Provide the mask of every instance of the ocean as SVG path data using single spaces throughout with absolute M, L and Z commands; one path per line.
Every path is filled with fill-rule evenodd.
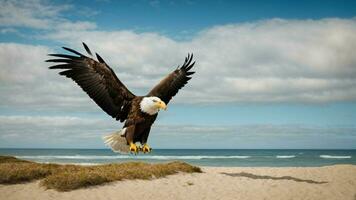
M 322 166 L 341 164 L 351 164 L 356 165 L 356 150 L 327 150 L 283 149 L 210 149 L 155 149 L 149 154 L 140 154 L 136 155 L 126 154 L 117 154 L 108 149 L 0 149 L 0 155 L 10 155 L 22 159 L 45 163 L 69 163 L 87 165 L 91 165 L 107 163 L 117 163 L 129 161 L 158 162 L 167 162 L 176 160 L 183 161 L 194 165 L 205 166 L 212 166 L 229 167 L 233 166 L 246 167 L 253 167 L 257 166 L 270 167 L 287 167 Z

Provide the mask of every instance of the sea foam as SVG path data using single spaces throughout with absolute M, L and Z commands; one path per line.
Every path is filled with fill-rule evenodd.
M 111 156 L 91 155 L 71 155 L 73 156 L 65 155 L 40 155 L 36 156 L 17 156 L 17 158 L 24 159 L 33 159 L 48 160 L 65 159 L 86 160 L 113 160 L 128 159 L 132 158 L 139 159 L 162 160 L 191 160 L 212 159 L 243 159 L 250 158 L 250 156 L 235 155 L 233 156 L 210 156 L 188 155 L 183 156 L 173 155 L 115 155 Z
M 339 156 L 325 155 L 320 155 L 321 158 L 330 159 L 349 159 L 353 157 L 351 156 Z
M 286 159 L 287 158 L 294 158 L 297 156 L 293 155 L 277 155 L 276 158 Z

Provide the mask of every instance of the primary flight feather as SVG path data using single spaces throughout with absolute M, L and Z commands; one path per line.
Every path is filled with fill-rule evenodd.
M 140 149 L 145 153 L 152 151 L 147 142 L 151 127 L 155 120 L 160 109 L 166 109 L 168 103 L 187 82 L 191 79 L 191 75 L 195 73 L 191 70 L 195 63 L 193 61 L 193 54 L 188 54 L 183 65 L 179 67 L 164 78 L 145 96 L 137 96 L 130 92 L 124 84 L 119 79 L 114 72 L 96 52 L 97 61 L 93 58 L 93 54 L 85 43 L 83 43 L 85 50 L 92 57 L 88 57 L 72 49 L 65 47 L 62 48 L 72 53 L 72 55 L 62 54 L 48 54 L 57 58 L 46 60 L 46 62 L 53 62 L 59 64 L 49 67 L 51 69 L 59 69 L 63 70 L 59 74 L 70 78 L 78 84 L 100 108 L 112 117 L 124 123 L 123 127 L 120 131 L 105 137 L 105 142 L 116 152 L 126 152 L 130 151 L 137 154 Z M 141 142 L 142 148 L 136 147 L 136 142 Z

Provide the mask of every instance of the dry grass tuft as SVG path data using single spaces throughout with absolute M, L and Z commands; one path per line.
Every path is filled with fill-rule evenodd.
M 174 162 L 159 164 L 153 164 L 138 162 L 132 162 L 117 164 L 112 164 L 93 166 L 63 165 L 49 164 L 41 164 L 22 160 L 6 156 L 0 156 L 0 183 L 5 184 L 11 184 L 45 178 L 40 183 L 47 188 L 62 191 L 68 191 L 80 188 L 92 186 L 110 182 L 123 180 L 142 179 L 146 180 L 150 179 L 163 177 L 181 172 L 190 173 L 201 172 L 201 169 L 183 162 Z
M 0 164 L 3 163 L 7 163 L 20 162 L 24 162 L 29 163 L 29 161 L 18 159 L 14 157 L 10 156 L 0 156 Z

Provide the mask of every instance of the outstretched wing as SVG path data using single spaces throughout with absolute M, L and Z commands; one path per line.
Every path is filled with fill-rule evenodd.
M 58 58 L 54 59 L 45 60 L 48 62 L 61 63 L 48 68 L 53 69 L 63 69 L 59 74 L 70 78 L 78 84 L 95 102 L 101 108 L 108 114 L 117 120 L 124 121 L 127 117 L 130 106 L 131 100 L 135 97 L 117 77 L 113 71 L 97 53 L 96 56 L 98 61 L 97 61 L 82 54 L 72 49 L 65 47 L 62 48 L 76 55 L 56 54 L 48 54 Z M 91 52 L 85 43 L 82 43 L 88 54 L 92 56 Z
M 168 75 L 162 80 L 149 92 L 148 96 L 156 96 L 158 97 L 167 104 L 171 99 L 172 97 L 176 95 L 179 90 L 180 89 L 191 79 L 190 75 L 194 74 L 196 72 L 188 71 L 194 66 L 195 62 L 192 63 L 193 54 L 188 54 L 183 65 Z

